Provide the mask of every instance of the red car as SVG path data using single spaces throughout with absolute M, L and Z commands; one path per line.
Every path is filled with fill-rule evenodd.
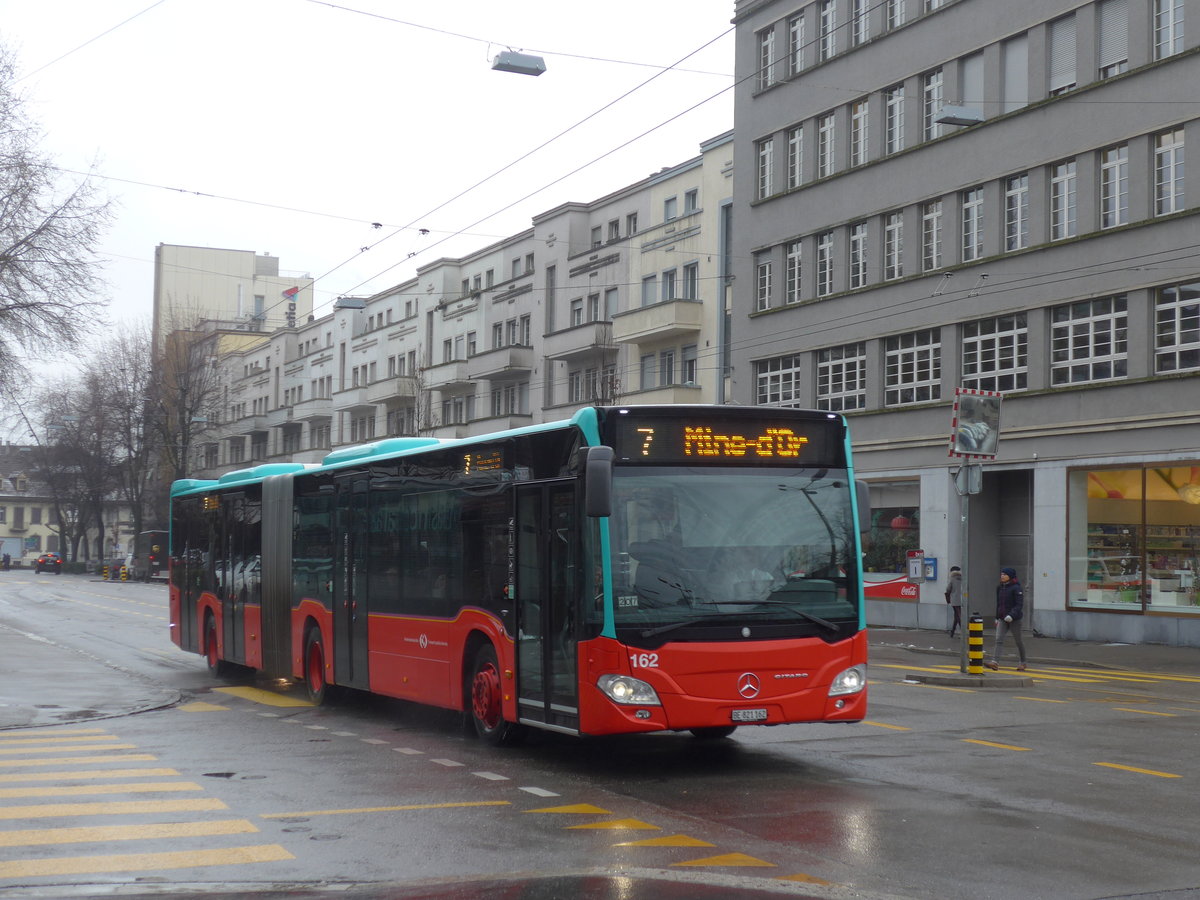
M 61 555 L 55 552 L 47 552 L 40 555 L 36 560 L 34 565 L 35 573 L 39 574 L 45 571 L 57 574 L 61 574 L 63 561 Z

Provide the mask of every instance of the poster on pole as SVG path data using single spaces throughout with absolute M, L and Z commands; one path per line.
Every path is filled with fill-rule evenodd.
M 997 454 L 1000 431 L 1000 418 L 1002 395 L 997 392 L 961 388 L 956 388 L 951 430 L 949 453 L 950 457 L 993 459 Z

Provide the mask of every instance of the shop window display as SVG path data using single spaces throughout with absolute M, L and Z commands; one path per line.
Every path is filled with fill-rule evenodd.
M 1069 537 L 1070 561 L 1068 602 L 1071 608 L 1200 614 L 1196 576 L 1200 569 L 1200 466 L 1175 465 L 1073 471 L 1070 476 L 1071 522 Z
M 871 507 L 871 527 L 864 545 L 864 585 L 867 598 L 914 601 L 919 599 L 918 587 L 907 582 L 907 551 L 920 548 L 920 491 L 918 481 L 870 483 Z

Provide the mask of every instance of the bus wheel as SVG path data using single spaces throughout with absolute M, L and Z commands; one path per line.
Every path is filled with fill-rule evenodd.
M 305 662 L 304 671 L 306 692 L 309 701 L 318 706 L 322 705 L 329 694 L 329 688 L 325 676 L 325 658 L 321 634 L 318 629 L 313 628 L 306 638 L 304 658 Z
M 709 727 L 690 729 L 692 735 L 698 739 L 709 740 L 726 738 L 733 734 L 736 730 L 738 726 L 718 726 L 714 727 Z
M 513 743 L 520 738 L 522 730 L 519 726 L 504 720 L 501 705 L 502 699 L 501 676 L 494 647 L 489 643 L 484 643 L 476 653 L 471 684 L 471 714 L 476 734 L 486 743 L 496 746 Z
M 208 670 L 214 677 L 225 677 L 229 671 L 229 665 L 220 658 L 214 617 L 210 614 L 205 617 L 204 642 L 204 654 Z

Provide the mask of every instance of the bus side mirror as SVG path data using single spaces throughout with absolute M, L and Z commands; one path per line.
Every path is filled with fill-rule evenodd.
M 608 446 L 595 446 L 586 448 L 586 453 L 584 469 L 585 509 L 586 515 L 590 517 L 606 517 L 611 515 L 612 507 L 612 486 L 614 451 Z
M 855 484 L 856 490 L 860 533 L 866 535 L 871 529 L 870 497 L 869 485 L 866 481 L 856 480 Z

